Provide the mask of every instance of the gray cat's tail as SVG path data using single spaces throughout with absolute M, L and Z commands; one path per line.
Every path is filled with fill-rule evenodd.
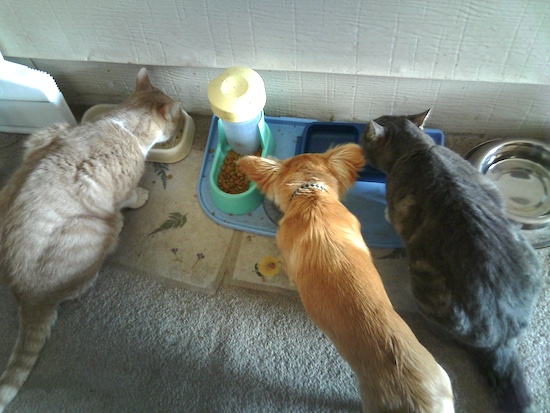
M 0 413 L 2 413 L 6 407 L 13 399 L 26 380 L 34 366 L 43 347 L 49 335 L 51 328 L 55 321 L 57 316 L 57 306 L 30 306 L 22 303 L 19 310 L 20 316 L 19 335 L 6 368 L 0 379 Z
M 530 405 L 532 400 L 529 389 L 526 384 L 515 346 L 506 344 L 493 351 L 485 351 L 479 354 L 481 366 L 488 377 L 491 385 L 495 389 L 499 412 L 512 413 L 516 413 L 525 412 Z

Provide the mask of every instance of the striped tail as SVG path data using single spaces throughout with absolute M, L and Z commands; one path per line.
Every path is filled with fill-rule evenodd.
M 34 366 L 43 347 L 49 335 L 52 326 L 55 322 L 57 315 L 57 306 L 33 306 L 22 303 L 19 310 L 19 317 L 20 321 L 18 337 L 5 371 L 0 378 L 0 413 L 2 413 L 6 407 L 13 399 L 26 380 Z

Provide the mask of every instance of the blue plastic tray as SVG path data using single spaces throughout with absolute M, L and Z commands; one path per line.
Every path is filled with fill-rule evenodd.
M 384 182 L 358 181 L 350 190 L 343 202 L 349 210 L 357 216 L 362 226 L 362 234 L 368 246 L 372 248 L 401 248 L 403 243 L 393 228 L 384 218 L 384 211 L 386 206 Z M 262 205 L 250 213 L 243 215 L 234 215 L 225 213 L 215 207 L 212 201 L 209 182 L 209 175 L 218 141 L 217 117 L 213 115 L 198 186 L 198 197 L 202 208 L 209 217 L 221 225 L 230 228 L 260 235 L 274 237 L 277 231 L 277 226 L 267 215 L 265 207 L 269 208 L 271 205 Z M 265 120 L 269 126 L 274 137 L 276 146 L 274 156 L 279 159 L 283 159 L 293 156 L 297 153 L 301 153 L 302 137 L 307 126 L 313 125 L 316 120 L 310 119 L 266 116 Z M 437 135 L 441 137 L 441 144 L 445 143 L 442 131 L 425 129 L 432 136 Z M 365 127 L 360 124 L 351 124 L 356 128 Z
M 319 153 L 324 152 L 332 146 L 347 143 L 359 143 L 366 124 L 341 122 L 315 122 L 306 126 L 297 144 L 296 154 L 305 153 Z M 364 169 L 359 172 L 358 181 L 381 182 L 386 182 L 386 174 L 372 166 L 366 165 Z M 435 129 L 425 129 L 425 133 L 429 134 L 437 145 L 444 145 L 444 135 L 442 131 Z

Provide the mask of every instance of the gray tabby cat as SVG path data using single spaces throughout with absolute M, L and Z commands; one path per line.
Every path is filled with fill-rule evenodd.
M 409 259 L 412 291 L 423 315 L 448 336 L 465 346 L 477 357 L 483 370 L 496 390 L 499 409 L 509 412 L 522 412 L 530 405 L 531 399 L 518 361 L 516 339 L 529 322 L 541 287 L 542 269 L 534 249 L 505 217 L 504 202 L 496 186 L 456 153 L 435 143 L 421 128 L 429 111 L 414 116 L 384 116 L 368 123 L 361 141 L 369 164 L 387 173 L 387 199 L 389 219 L 404 241 Z
M 0 379 L 0 413 L 4 410 L 26 380 L 38 357 L 57 315 L 57 307 L 60 302 L 77 297 L 92 285 L 107 254 L 114 250 L 122 224 L 121 208 L 139 208 L 146 202 L 149 192 L 136 186 L 144 172 L 145 156 L 155 143 L 165 141 L 180 131 L 183 124 L 181 105 L 151 85 L 146 69 L 141 69 L 138 75 L 135 92 L 122 104 L 99 121 L 83 123 L 75 127 L 57 125 L 31 135 L 27 142 L 22 166 L 14 173 L 0 194 L 0 279 L 10 286 L 19 303 L 20 332 L 6 369 Z

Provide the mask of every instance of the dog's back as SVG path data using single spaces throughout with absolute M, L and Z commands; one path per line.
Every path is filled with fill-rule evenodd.
M 288 274 L 294 280 L 305 308 L 312 320 L 322 329 L 354 371 L 358 380 L 365 412 L 454 412 L 450 379 L 433 357 L 418 341 L 408 326 L 394 310 L 362 236 L 357 218 L 337 199 L 352 183 L 350 171 L 341 171 L 342 167 L 360 169 L 361 162 L 342 162 L 341 149 L 336 148 L 326 154 L 296 157 L 278 164 L 276 160 L 249 159 L 239 162 L 241 166 L 269 197 L 277 202 L 285 213 L 277 234 L 277 242 Z M 356 152 L 355 145 L 345 145 L 344 155 L 349 151 Z
M 313 201 L 309 198 L 296 198 L 282 220 L 277 237 L 277 244 L 283 256 L 288 273 L 293 277 L 306 310 L 315 323 L 324 331 L 357 375 L 365 412 L 453 412 L 452 392 L 449 378 L 433 357 L 418 341 L 408 326 L 393 309 L 360 231 L 359 222 L 338 200 L 323 194 Z M 300 219 L 300 216 L 308 216 L 307 220 Z

